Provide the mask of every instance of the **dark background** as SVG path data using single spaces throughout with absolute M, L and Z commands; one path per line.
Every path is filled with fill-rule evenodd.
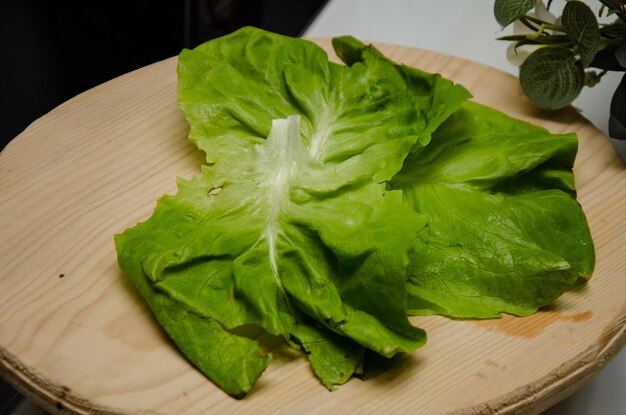
M 231 32 L 242 26 L 249 25 L 292 36 L 299 36 L 324 4 L 326 0 L 159 0 L 149 1 L 127 0 L 90 1 L 50 0 L 0 0 L 0 150 L 32 122 L 58 105 L 83 91 L 125 73 L 178 54 L 182 48 L 191 48 L 205 41 Z M 13 412 L 23 399 L 0 378 L 0 415 L 7 415 Z
M 191 48 L 205 41 L 231 32 L 242 26 L 249 25 L 292 36 L 298 37 L 326 0 L 159 0 L 149 1 L 127 0 L 91 1 L 59 0 L 0 0 L 0 150 L 33 121 L 63 102 L 83 91 L 122 74 L 178 54 L 182 48 Z

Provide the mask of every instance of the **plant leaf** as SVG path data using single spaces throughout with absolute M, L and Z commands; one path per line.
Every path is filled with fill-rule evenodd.
M 584 70 L 582 66 L 576 59 L 571 50 L 559 47 L 542 47 L 532 53 L 520 67 L 520 83 L 524 92 L 535 105 L 547 109 L 558 109 L 569 105 L 579 94 L 584 84 Z
M 415 101 L 416 110 L 420 111 L 422 116 L 426 122 L 426 126 L 413 150 L 428 143 L 431 135 L 439 126 L 445 120 L 466 100 L 472 96 L 462 85 L 454 85 L 447 79 L 409 66 L 396 64 L 371 45 L 366 45 L 351 36 L 340 36 L 332 39 L 333 46 L 337 54 L 343 62 L 350 66 L 363 60 L 364 56 L 370 53 L 395 65 L 396 69 L 402 76 L 407 83 L 408 90 Z
M 324 358 L 331 366 L 351 349 L 361 354 L 354 342 L 387 356 L 414 350 L 425 342 L 424 331 L 410 325 L 406 317 L 406 296 L 403 285 L 408 252 L 416 233 L 424 226 L 424 219 L 405 207 L 398 192 L 385 192 L 384 185 L 369 180 L 351 181 L 350 191 L 319 191 L 318 180 L 330 180 L 324 167 L 313 160 L 301 144 L 296 118 L 275 121 L 268 140 L 239 154 L 236 164 L 218 161 L 213 166 L 205 168 L 203 176 L 187 181 L 179 180 L 179 193 L 160 200 L 152 218 L 116 237 L 120 265 L 136 285 L 150 281 L 154 291 L 143 290 L 149 297 L 156 292 L 174 304 L 167 308 L 179 310 L 179 324 L 162 324 L 180 348 L 205 374 L 230 393 L 239 397 L 242 392 L 229 385 L 251 385 L 255 379 L 239 379 L 249 361 L 239 359 L 239 350 L 213 357 L 208 352 L 222 344 L 246 341 L 230 331 L 239 327 L 252 324 L 261 326 L 269 333 L 295 339 L 315 360 L 316 350 L 309 339 L 315 335 L 331 345 L 324 349 Z M 191 329 L 181 333 L 181 327 L 193 326 L 191 315 L 202 321 L 211 321 L 224 339 L 216 344 L 209 338 L 200 343 Z M 347 380 L 357 366 L 348 371 L 336 368 L 344 377 L 328 377 L 326 367 L 313 367 L 325 385 L 331 385 L 338 379 Z M 320 335 L 317 326 L 346 337 L 345 346 L 334 342 L 332 335 Z M 337 174 L 342 169 L 334 163 L 326 168 L 334 172 L 338 181 L 345 180 L 347 173 Z M 162 312 L 162 303 L 149 299 L 158 317 Z M 257 353 L 252 355 L 258 367 L 266 359 Z M 225 363 L 232 368 L 232 375 L 223 372 Z M 307 330 L 302 327 L 310 320 L 315 324 Z M 356 365 L 360 359 L 349 357 Z
M 191 127 L 189 139 L 207 154 L 207 161 L 211 163 L 223 155 L 223 142 L 238 141 L 242 147 L 257 143 L 268 136 L 271 120 L 284 118 L 296 114 L 301 116 L 303 141 L 316 159 L 327 162 L 348 157 L 354 150 L 354 137 L 358 135 L 362 146 L 373 143 L 395 153 L 395 157 L 387 157 L 384 166 L 370 159 L 357 157 L 351 161 L 350 170 L 358 177 L 372 177 L 376 180 L 387 180 L 400 169 L 407 146 L 419 146 L 427 144 L 431 132 L 470 95 L 464 88 L 436 75 L 394 64 L 372 46 L 366 46 L 355 40 L 353 53 L 361 59 L 350 63 L 350 68 L 328 62 L 326 53 L 312 42 L 274 34 L 253 28 L 243 28 L 229 35 L 182 52 L 179 61 L 178 103 Z M 345 121 L 356 107 L 364 105 L 366 114 L 356 125 L 348 123 L 351 128 L 344 128 Z M 398 108 L 396 102 L 404 102 L 404 108 Z M 335 43 L 340 45 L 345 38 L 338 38 Z M 359 129 L 370 133 L 361 136 Z
M 497 21 L 502 27 L 506 27 L 514 21 L 528 12 L 535 6 L 536 0 L 496 0 L 494 4 L 494 14 Z
M 520 315 L 527 315 L 552 302 L 580 278 L 587 279 L 591 274 L 594 263 L 593 245 L 583 212 L 573 196 L 574 182 L 571 169 L 577 148 L 577 140 L 574 134 L 553 135 L 541 128 L 511 118 L 497 111 L 468 101 L 436 131 L 429 146 L 408 158 L 403 169 L 392 181 L 392 187 L 401 190 L 413 208 L 428 218 L 428 227 L 419 234 L 409 270 L 409 312 L 416 314 L 441 314 L 453 317 L 496 317 L 502 312 Z
M 599 48 L 600 42 L 600 33 L 597 21 L 594 14 L 588 6 L 583 2 L 571 0 L 567 2 L 564 8 L 562 18 L 562 24 L 567 30 L 568 36 L 578 45 L 579 49 L 580 60 L 583 67 L 588 67 L 593 60 Z

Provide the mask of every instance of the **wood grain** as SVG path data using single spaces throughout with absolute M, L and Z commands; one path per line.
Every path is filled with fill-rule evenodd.
M 276 347 L 274 361 L 245 400 L 231 399 L 193 368 L 161 331 L 154 318 L 117 267 L 112 236 L 148 217 L 162 193 L 175 193 L 175 176 L 189 178 L 198 173 L 203 155 L 185 140 L 188 128 L 176 105 L 175 57 L 131 73 L 79 95 L 33 123 L 0 153 L 0 364 L 1 375 L 53 413 L 153 413 L 166 414 L 289 413 L 336 414 L 359 413 L 423 413 L 428 414 L 537 413 L 576 390 L 601 369 L 626 341 L 626 220 L 626 170 L 603 135 L 573 109 L 544 113 L 531 106 L 522 94 L 514 77 L 491 68 L 455 57 L 393 45 L 378 45 L 387 55 L 398 61 L 438 73 L 465 85 L 477 101 L 541 125 L 555 133 L 575 131 L 580 138 L 580 150 L 575 169 L 580 201 L 588 217 L 597 250 L 597 268 L 591 281 L 580 290 L 563 295 L 552 308 L 529 317 L 482 321 L 453 321 L 438 317 L 412 319 L 429 333 L 429 343 L 418 352 L 402 357 L 389 371 L 370 381 L 352 380 L 331 394 L 316 381 L 302 355 L 281 346 Z M 328 50 L 329 40 L 316 40 Z

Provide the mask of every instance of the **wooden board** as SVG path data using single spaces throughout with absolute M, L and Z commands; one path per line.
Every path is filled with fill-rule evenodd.
M 0 367 L 3 377 L 52 412 L 68 412 L 189 414 L 266 413 L 346 414 L 351 413 L 423 413 L 427 414 L 536 413 L 568 395 L 597 373 L 625 342 L 626 306 L 626 171 L 605 137 L 572 109 L 546 113 L 533 108 L 522 95 L 515 77 L 482 65 L 454 57 L 398 46 L 378 45 L 390 58 L 446 76 L 465 85 L 478 101 L 544 126 L 554 133 L 576 131 L 581 141 L 575 169 L 580 201 L 587 214 L 597 249 L 597 268 L 589 284 L 575 292 L 567 293 L 550 309 L 524 319 L 508 317 L 489 321 L 453 321 L 439 317 L 412 319 L 430 334 L 427 346 L 403 358 L 389 371 L 367 382 L 354 379 L 330 394 L 316 381 L 302 355 L 278 346 L 273 362 L 246 399 L 237 402 L 218 389 L 187 362 L 159 328 L 153 316 L 117 267 L 112 236 L 148 217 L 162 193 L 175 193 L 175 176 L 190 177 L 198 173 L 203 155 L 185 140 L 188 128 L 176 105 L 176 58 L 168 59 L 113 80 L 75 97 L 38 120 L 8 145 L 0 155 Z M 317 41 L 329 50 L 328 40 Z

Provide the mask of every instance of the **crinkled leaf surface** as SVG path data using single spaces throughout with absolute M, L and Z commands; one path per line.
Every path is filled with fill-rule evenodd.
M 206 153 L 209 164 L 222 157 L 233 160 L 232 153 L 267 138 L 272 120 L 300 114 L 302 139 L 311 156 L 327 165 L 334 165 L 346 169 L 356 181 L 366 177 L 378 181 L 390 179 L 401 167 L 408 148 L 426 145 L 432 132 L 470 95 L 464 88 L 441 77 L 391 62 L 372 46 L 366 46 L 350 36 L 334 38 L 333 44 L 339 55 L 349 66 L 328 63 L 326 52 L 312 42 L 282 36 L 251 28 L 244 28 L 232 34 L 204 44 L 193 50 L 183 50 L 179 60 L 179 105 L 190 125 L 190 140 Z M 319 187 L 329 191 L 326 181 L 320 181 Z M 239 146 L 223 146 L 234 140 L 238 141 Z
M 167 332 L 185 354 L 206 375 L 232 396 L 243 396 L 269 363 L 254 340 L 244 336 L 236 328 L 255 324 L 306 352 L 315 373 L 328 388 L 344 382 L 362 367 L 365 348 L 387 357 L 414 350 L 425 342 L 425 332 L 409 324 L 406 314 L 406 269 L 416 235 L 424 228 L 426 218 L 406 205 L 400 191 L 389 191 L 384 183 L 399 171 L 407 154 L 429 143 L 431 132 L 470 95 L 463 89 L 439 77 L 394 64 L 374 49 L 346 37 L 338 40 L 354 59 L 348 66 L 329 63 L 324 51 L 312 43 L 248 28 L 179 55 L 179 105 L 191 126 L 190 139 L 207 154 L 208 164 L 198 178 L 178 181 L 178 194 L 161 198 L 151 218 L 115 238 L 120 265 L 142 293 Z
M 497 317 L 501 311 L 517 315 L 527 315 L 552 302 L 580 278 L 587 279 L 591 274 L 594 263 L 594 249 L 584 214 L 574 197 L 574 181 L 571 169 L 577 147 L 575 134 L 553 135 L 542 129 L 475 103 L 467 102 L 438 129 L 429 145 L 406 160 L 403 170 L 392 181 L 393 187 L 403 191 L 406 199 L 416 211 L 428 218 L 427 229 L 419 234 L 415 251 L 411 255 L 409 294 L 409 312 L 415 314 L 441 314 L 453 317 Z

